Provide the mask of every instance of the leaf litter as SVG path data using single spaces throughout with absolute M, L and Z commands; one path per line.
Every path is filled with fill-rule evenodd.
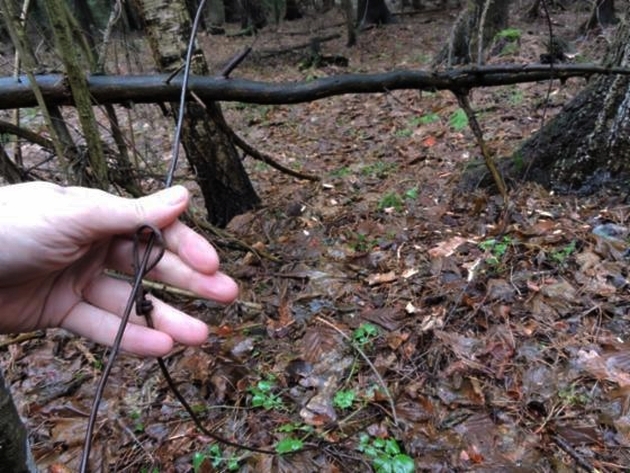
M 453 124 L 458 102 L 449 93 L 400 92 L 368 96 L 353 95 L 294 106 L 225 106 L 227 119 L 248 141 L 300 170 L 323 177 L 321 183 L 299 182 L 248 159 L 244 162 L 266 206 L 234 219 L 227 229 L 252 250 L 233 249 L 218 240 L 225 271 L 239 279 L 241 298 L 229 307 L 169 294 L 160 295 L 210 324 L 212 334 L 202 348 L 179 348 L 166 360 L 178 386 L 206 424 L 233 442 L 286 451 L 305 446 L 298 454 L 269 456 L 218 445 L 195 429 L 151 361 L 122 355 L 114 369 L 101 406 L 92 459 L 93 471 L 363 471 L 406 466 L 410 457 L 416 471 L 577 471 L 625 471 L 630 463 L 630 319 L 628 289 L 628 251 L 629 207 L 626 196 L 608 188 L 591 197 L 557 196 L 533 184 L 519 184 L 513 192 L 511 215 L 503 232 L 496 226 L 502 211 L 500 200 L 483 189 L 463 193 L 457 182 L 467 161 L 478 154 L 471 132 Z M 28 426 L 37 463 L 49 471 L 75 471 L 90 404 L 107 350 L 54 329 L 46 336 L 3 347 L 3 368 Z M 323 50 L 344 51 L 354 70 L 391 70 L 397 67 L 427 67 L 429 52 L 438 49 L 450 20 L 427 13 L 427 24 L 403 17 L 400 24 L 364 31 L 355 49 L 342 49 L 343 40 L 322 44 Z M 535 104 L 545 96 L 548 84 L 523 84 L 516 87 L 474 90 L 472 103 L 484 112 L 482 124 L 496 153 L 507 154 L 539 125 L 542 110 Z M 266 65 L 246 62 L 238 71 L 244 77 L 274 80 L 303 80 L 309 75 L 330 75 L 346 71 L 335 67 L 300 72 L 290 57 L 272 57 Z M 245 44 L 246 39 L 209 37 L 201 41 L 228 57 Z M 544 27 L 537 34 L 523 39 L 516 61 L 536 59 Z M 570 82 L 558 89 L 553 101 L 568 100 L 581 86 Z M 263 31 L 258 44 L 263 47 L 288 38 Z M 344 405 L 334 402 L 339 393 L 353 392 Z M 198 196 L 194 206 L 204 208 Z

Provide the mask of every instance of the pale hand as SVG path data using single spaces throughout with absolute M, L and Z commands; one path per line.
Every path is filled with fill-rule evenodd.
M 232 279 L 218 271 L 219 261 L 216 251 L 203 237 L 176 219 L 188 205 L 189 195 L 185 188 L 178 186 L 138 199 L 127 199 L 89 188 L 64 187 L 42 182 L 36 182 L 0 187 L 0 332 L 11 333 L 50 327 L 61 327 L 104 344 L 112 344 L 131 290 L 130 283 L 105 275 L 105 268 L 132 275 L 132 250 L 134 233 L 142 224 L 150 224 L 162 230 L 166 251 L 161 261 L 148 277 L 220 302 L 228 303 L 237 296 L 238 288 Z M 204 323 L 149 295 L 154 307 L 152 314 L 155 329 L 148 328 L 143 318 L 133 312 L 122 341 L 122 349 L 139 355 L 162 356 L 172 349 L 174 341 L 189 345 L 199 345 L 207 339 L 208 329 Z

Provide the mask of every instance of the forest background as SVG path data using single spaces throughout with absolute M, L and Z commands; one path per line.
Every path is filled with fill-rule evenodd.
M 357 5 L 295 4 L 299 18 L 290 18 L 291 4 L 260 6 L 241 4 L 238 16 L 208 10 L 199 39 L 194 73 L 236 88 L 190 98 L 182 141 L 185 157 L 175 179 L 196 195 L 186 220 L 218 245 L 226 268 L 241 284 L 240 300 L 227 309 L 162 286 L 152 290 L 211 324 L 212 336 L 201 349 L 178 350 L 166 360 L 181 391 L 212 430 L 239 444 L 271 449 L 275 456 L 219 444 L 196 429 L 150 360 L 121 357 L 105 394 L 92 455 L 92 471 L 405 471 L 572 471 L 624 471 L 628 458 L 628 326 L 626 142 L 626 75 L 594 75 L 591 64 L 623 68 L 627 63 L 627 5 L 615 13 L 613 2 L 494 2 L 389 5 L 369 2 Z M 179 2 L 36 2 L 23 22 L 16 4 L 5 0 L 0 105 L 2 111 L 2 176 L 8 182 L 36 179 L 95 186 L 133 196 L 160 188 L 171 157 L 177 76 L 153 98 L 132 99 L 133 88 L 95 108 L 94 83 L 133 76 L 164 78 L 181 67 L 195 6 Z M 37 465 L 52 471 L 77 470 L 89 408 L 107 351 L 61 331 L 5 337 L 2 343 L 3 371 L 26 425 Z M 366 76 L 404 70 L 428 73 L 398 87 L 315 94 L 353 73 Z M 283 103 L 258 88 L 258 100 L 238 100 L 240 80 L 279 85 L 288 97 L 301 83 L 312 97 Z M 533 64 L 555 81 L 518 75 Z M 23 88 L 30 90 L 28 109 L 9 100 L 24 100 Z M 22 80 L 16 81 L 16 50 L 20 51 Z M 33 107 L 40 86 L 46 106 Z M 232 72 L 225 66 L 236 57 L 244 59 Z M 507 86 L 486 87 L 496 76 Z M 500 71 L 500 76 L 486 75 L 485 67 Z

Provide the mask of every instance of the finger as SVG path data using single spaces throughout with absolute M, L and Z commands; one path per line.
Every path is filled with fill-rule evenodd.
M 163 237 L 165 241 L 167 249 L 180 256 L 182 260 L 193 268 L 200 272 L 208 274 L 216 272 L 219 267 L 219 258 L 215 249 L 204 237 L 179 221 L 175 221 L 163 230 Z
M 147 296 L 153 304 L 151 315 L 155 329 L 167 334 L 176 341 L 188 345 L 200 345 L 207 339 L 208 329 L 205 323 L 186 314 L 152 296 Z M 83 296 L 87 302 L 109 313 L 113 313 L 121 317 L 124 313 L 131 290 L 131 286 L 125 282 L 113 279 L 103 275 L 94 280 L 83 292 Z M 130 324 L 146 325 L 144 317 L 133 315 L 130 319 Z M 136 313 L 134 308 L 132 313 Z
M 63 320 L 62 327 L 98 343 L 111 346 L 117 333 L 121 320 L 119 316 L 107 311 L 91 305 L 86 302 L 79 302 Z M 121 349 L 141 356 L 163 356 L 169 353 L 173 347 L 173 340 L 167 333 L 136 324 L 128 324 L 121 340 Z
M 58 187 L 55 191 L 62 194 L 67 202 L 69 216 L 75 222 L 73 226 L 84 232 L 84 238 L 88 238 L 134 232 L 140 225 L 149 224 L 162 228 L 172 223 L 185 210 L 189 197 L 188 191 L 183 186 L 175 186 L 135 200 L 116 196 L 99 190 L 79 187 Z
M 166 283 L 173 286 L 190 291 L 202 297 L 225 303 L 233 301 L 238 296 L 238 286 L 231 278 L 220 272 L 216 272 L 208 274 L 194 269 L 183 261 L 181 257 L 167 250 L 158 264 L 147 276 L 148 278 Z M 134 270 L 132 266 L 130 255 L 132 254 L 133 242 L 118 238 L 111 248 L 105 264 L 109 268 L 128 274 L 133 274 Z M 139 254 L 146 250 L 146 245 L 140 243 Z
M 215 249 L 203 236 L 197 233 L 180 221 L 176 220 L 170 225 L 162 230 L 162 237 L 164 241 L 166 250 L 178 255 L 187 264 L 193 268 L 203 273 L 211 274 L 217 271 L 219 267 L 219 258 Z M 121 238 L 122 243 L 127 243 L 131 242 L 131 238 Z M 126 246 L 124 251 L 129 251 L 128 260 L 131 252 Z

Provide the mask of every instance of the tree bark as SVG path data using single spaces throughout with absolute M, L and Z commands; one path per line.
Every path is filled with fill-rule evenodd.
M 590 18 L 582 25 L 580 29 L 582 32 L 586 32 L 590 30 L 616 24 L 618 20 L 615 13 L 614 0 L 596 0 L 593 6 L 593 9 Z
M 71 28 L 68 16 L 69 12 L 61 0 L 45 0 L 44 4 L 51 24 L 58 53 L 63 61 L 67 78 L 78 113 L 80 123 L 88 149 L 87 158 L 90 168 L 85 174 L 92 186 L 107 189 L 108 185 L 107 167 L 102 144 L 87 85 L 87 81 L 73 41 Z
M 354 18 L 355 18 L 353 5 L 352 0 L 341 0 L 342 5 L 345 17 L 346 31 L 347 38 L 346 45 L 347 47 L 351 47 L 355 45 L 357 40 L 357 36 Z
M 435 56 L 433 64 L 437 65 L 446 63 L 447 67 L 458 64 L 480 63 L 484 64 L 483 53 L 491 43 L 496 33 L 508 27 L 510 0 L 474 0 L 468 2 L 457 18 L 452 28 L 448 42 Z
M 358 0 L 357 17 L 357 24 L 361 27 L 372 24 L 388 24 L 394 21 L 391 13 L 384 0 Z
M 204 101 L 232 101 L 259 104 L 292 104 L 308 102 L 350 93 L 382 93 L 394 90 L 456 90 L 507 85 L 555 79 L 565 80 L 577 77 L 587 78 L 599 75 L 629 75 L 629 69 L 622 67 L 612 68 L 590 64 L 554 64 L 553 68 L 545 64 L 478 66 L 445 71 L 399 70 L 390 72 L 366 74 L 341 74 L 303 82 L 270 83 L 244 79 L 204 76 L 190 76 L 189 89 Z M 177 100 L 181 92 L 181 79 L 177 77 L 168 82 L 169 74 L 134 76 L 93 76 L 88 79 L 88 88 L 94 103 L 159 103 Z M 18 82 L 12 77 L 0 77 L 0 110 L 38 106 L 36 96 L 29 82 L 22 76 Z M 61 73 L 35 76 L 35 82 L 50 106 L 73 105 L 70 90 Z
M 0 371 L 0 471 L 16 473 L 34 473 L 37 471 L 28 446 L 27 433 L 14 404 L 10 391 L 4 380 L 2 373 Z
M 523 168 L 527 177 L 553 189 L 564 192 L 575 191 L 582 193 L 590 193 L 610 183 L 619 181 L 630 175 L 630 76 L 599 76 L 593 83 L 567 104 L 560 113 L 535 135 L 524 143 L 505 169 L 515 175 L 524 175 L 516 167 Z M 623 22 L 619 27 L 614 41 L 604 63 L 610 66 L 630 64 L 630 26 Z
M 265 11 L 261 0 L 240 0 L 241 12 L 241 26 L 243 29 L 250 28 L 254 31 L 261 29 L 267 25 L 267 21 Z
M 224 120 L 219 103 L 209 102 L 205 103 L 205 107 L 195 102 L 188 102 L 182 136 L 182 142 L 188 160 L 195 171 L 204 199 L 209 221 L 217 226 L 225 226 L 233 217 L 259 205 L 260 201 L 243 167 L 236 149 L 230 139 L 217 124 L 217 120 Z M 146 24 L 149 42 L 157 64 L 162 71 L 173 71 L 179 68 L 185 57 L 191 30 L 190 18 L 183 0 L 136 0 Z M 194 73 L 208 75 L 208 67 L 201 51 L 196 51 L 193 69 Z M 173 114 L 177 116 L 178 104 L 172 103 Z

